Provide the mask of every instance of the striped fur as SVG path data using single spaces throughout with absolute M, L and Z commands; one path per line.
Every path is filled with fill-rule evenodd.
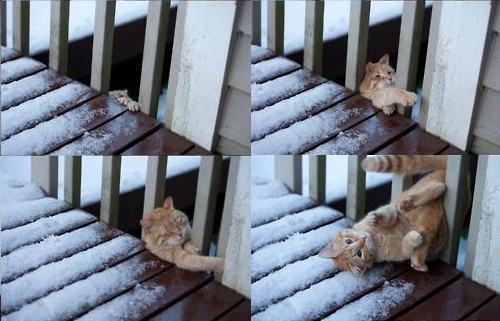
M 429 172 L 433 170 L 446 169 L 446 156 L 420 155 L 381 155 L 379 156 L 369 157 L 363 160 L 362 167 L 365 171 L 376 172 L 392 172 L 405 175 Z

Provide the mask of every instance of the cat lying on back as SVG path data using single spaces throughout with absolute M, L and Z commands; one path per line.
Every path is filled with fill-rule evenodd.
M 129 111 L 136 112 L 140 110 L 140 106 L 138 102 L 134 101 L 128 94 L 128 90 L 126 89 L 124 90 L 119 90 L 111 91 L 109 92 L 109 96 L 115 99 L 121 104 L 127 107 Z
M 365 75 L 360 85 L 360 92 L 362 96 L 372 101 L 373 106 L 383 110 L 384 114 L 391 114 L 394 112 L 396 103 L 406 107 L 414 105 L 417 97 L 416 94 L 403 89 L 394 87 L 393 83 L 395 76 L 395 71 L 389 64 L 389 57 L 386 53 L 377 63 L 367 62 L 365 69 Z
M 142 227 L 143 237 L 146 243 L 146 248 L 160 258 L 176 265 L 181 268 L 192 271 L 214 271 L 222 274 L 224 268 L 224 259 L 217 257 L 199 256 L 199 250 L 189 241 L 191 228 L 187 216 L 182 212 L 174 208 L 172 197 L 167 197 L 164 202 L 163 207 L 154 209 L 140 221 Z
M 443 205 L 443 194 L 445 190 L 445 178 L 446 156 L 377 156 L 366 158 L 361 165 L 366 171 L 393 172 L 401 174 L 413 174 L 432 170 L 409 189 L 403 193 L 395 203 L 383 206 L 376 210 L 367 214 L 365 218 L 356 224 L 350 229 L 344 229 L 338 232 L 335 238 L 318 254 L 322 257 L 334 259 L 337 268 L 351 271 L 356 275 L 361 275 L 376 262 L 411 260 L 411 265 L 413 269 L 424 272 L 428 270 L 426 262 L 436 259 L 447 241 L 448 231 Z

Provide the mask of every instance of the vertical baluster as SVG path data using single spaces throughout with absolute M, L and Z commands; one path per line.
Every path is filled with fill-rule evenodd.
M 423 23 L 425 4 L 425 0 L 419 0 L 415 1 L 408 1 L 404 3 L 401 25 L 398 53 L 397 70 L 395 83 L 397 87 L 406 89 L 410 91 L 415 91 L 416 85 L 417 69 Z M 412 109 L 411 107 L 398 106 L 398 112 L 407 117 L 411 117 Z
M 29 37 L 30 33 L 29 30 L 30 8 L 30 1 L 15 1 L 12 3 L 13 7 L 13 48 L 18 51 L 24 55 L 29 55 Z
M 48 196 L 52 197 L 57 198 L 58 194 L 58 160 L 57 156 L 31 156 L 31 181 L 37 184 L 46 192 Z
M 100 218 L 105 222 L 115 227 L 118 226 L 119 218 L 119 196 L 120 180 L 121 158 L 120 156 L 103 156 L 102 177 L 101 203 L 100 212 Z
M 49 66 L 53 69 L 63 74 L 67 74 L 68 56 L 68 40 L 69 14 L 70 4 L 69 0 L 61 0 L 59 1 L 51 1 L 50 33 L 49 62 Z
M 321 203 L 325 203 L 326 193 L 326 155 L 310 155 L 309 158 L 309 197 Z
M 6 1 L 0 1 L 0 34 L 1 34 L 0 38 L 0 42 L 2 46 L 6 46 L 7 42 L 6 35 Z
M 444 199 L 444 207 L 447 219 L 449 234 L 448 241 L 441 253 L 440 257 L 444 262 L 455 265 L 457 260 L 460 234 L 462 228 L 465 212 L 464 201 L 466 198 L 466 184 L 468 184 L 468 180 L 469 156 L 452 155 L 448 157 L 446 175 L 446 184 L 447 188 Z
M 318 0 L 314 1 L 306 1 L 305 6 L 306 6 L 305 17 L 305 33 L 304 56 L 304 67 L 309 69 L 314 72 L 320 74 L 322 73 L 322 64 L 323 42 L 323 30 L 324 8 L 324 4 L 323 0 Z
M 275 177 L 283 181 L 294 193 L 302 194 L 302 156 L 295 155 L 291 156 L 287 155 L 274 155 L 275 163 Z
M 261 2 L 259 1 L 252 1 L 252 44 L 260 46 L 261 44 Z
M 366 63 L 369 26 L 370 1 L 352 1 L 350 9 L 350 17 L 348 39 L 348 43 L 346 67 L 346 76 L 345 83 L 346 87 L 352 90 L 357 91 L 362 78 L 364 74 L 364 68 Z
M 395 202 L 399 197 L 403 191 L 407 190 L 413 183 L 413 177 L 411 176 L 405 176 L 401 175 L 393 174 L 392 180 L 391 191 L 391 202 Z
M 81 167 L 82 161 L 81 156 L 65 156 L 65 168 L 64 181 L 65 179 L 64 188 L 64 200 L 74 207 L 80 207 L 81 193 L 81 173 L 82 175 Z
M 165 196 L 165 189 L 166 173 L 168 158 L 167 156 L 148 156 L 147 169 L 146 181 L 145 186 L 145 194 L 144 201 L 143 214 L 147 214 L 153 209 L 162 206 Z
M 193 231 L 192 236 L 193 244 L 199 248 L 202 254 L 208 254 L 213 228 L 215 214 L 215 210 L 219 187 L 222 165 L 222 156 L 202 156 L 198 177 L 196 196 L 193 224 Z
M 269 0 L 267 3 L 267 44 L 268 49 L 273 51 L 280 55 L 284 54 L 284 25 L 285 3 L 284 1 L 274 0 Z
M 116 1 L 112 0 L 107 1 L 96 1 L 95 14 L 95 21 L 92 58 L 91 77 L 91 87 L 99 91 L 104 94 L 108 94 L 110 83 L 112 56 L 113 42 Z
M 361 163 L 365 156 L 348 155 L 348 175 L 347 188 L 346 211 L 347 216 L 355 221 L 359 221 L 364 216 L 366 209 L 366 174 L 361 167 Z
M 145 39 L 144 51 L 142 64 L 140 90 L 139 97 L 139 103 L 143 112 L 155 118 L 156 119 L 158 103 L 161 87 L 162 75 L 167 37 L 170 6 L 170 1 L 149 1 Z

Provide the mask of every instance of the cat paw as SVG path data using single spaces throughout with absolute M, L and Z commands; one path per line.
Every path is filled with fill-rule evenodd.
M 417 97 L 418 96 L 414 93 L 409 92 L 405 97 L 403 103 L 403 105 L 407 107 L 412 106 L 416 103 Z
M 404 198 L 400 200 L 399 200 L 397 204 L 397 210 L 404 213 L 408 212 L 415 208 L 413 201 L 411 198 Z
M 130 101 L 127 105 L 128 110 L 132 112 L 136 112 L 140 110 L 140 106 L 137 102 L 133 101 Z
M 391 115 L 395 111 L 395 107 L 392 105 L 388 106 L 384 106 L 383 108 L 383 112 L 387 115 Z
M 374 227 L 379 225 L 383 219 L 381 214 L 377 213 L 370 213 L 367 218 L 367 221 L 369 225 Z
M 410 231 L 406 236 L 409 242 L 413 248 L 415 248 L 419 246 L 423 243 L 423 239 L 422 234 L 416 231 Z
M 411 266 L 412 268 L 417 271 L 422 272 L 428 272 L 428 269 L 427 265 L 423 264 L 423 265 L 418 264 L 414 264 L 412 261 Z

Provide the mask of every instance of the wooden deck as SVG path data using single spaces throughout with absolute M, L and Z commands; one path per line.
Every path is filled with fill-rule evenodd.
M 463 152 L 446 142 L 418 128 L 418 124 L 396 113 L 386 116 L 380 109 L 373 107 L 370 101 L 342 86 L 310 72 L 299 64 L 261 47 L 252 46 L 252 59 L 251 86 L 252 92 L 251 123 L 252 154 L 451 154 L 462 154 Z
M 320 205 L 305 197 L 286 192 L 275 183 L 254 185 L 253 190 L 267 197 L 262 199 L 252 198 L 252 320 L 276 320 L 278 315 L 284 320 L 498 320 L 500 313 L 500 296 L 485 287 L 465 278 L 462 272 L 440 261 L 430 264 L 428 273 L 418 272 L 410 268 L 409 264 L 379 265 L 362 277 L 356 277 L 350 272 L 339 272 L 331 261 L 315 256 L 338 230 L 353 223 L 337 211 Z
M 2 268 L 1 272 L 2 300 L 1 310 L 2 320 L 32 320 L 35 315 L 37 320 L 191 320 L 250 320 L 250 301 L 244 297 L 214 281 L 212 275 L 207 273 L 195 273 L 180 269 L 155 257 L 143 247 L 141 240 L 109 226 L 92 215 L 80 210 L 74 210 L 65 202 L 44 196 L 39 189 L 31 184 L 1 188 L 11 194 L 21 201 L 3 204 L 0 209 L 2 224 L 1 238 L 2 244 Z
M 140 112 L 133 113 L 110 97 L 100 94 L 93 89 L 58 73 L 37 61 L 21 55 L 10 48 L 1 48 L 1 93 L 2 97 L 1 142 L 3 155 L 42 155 L 46 154 L 63 155 L 110 155 L 114 154 L 137 155 L 211 154 L 208 151 L 164 128 L 160 122 Z

